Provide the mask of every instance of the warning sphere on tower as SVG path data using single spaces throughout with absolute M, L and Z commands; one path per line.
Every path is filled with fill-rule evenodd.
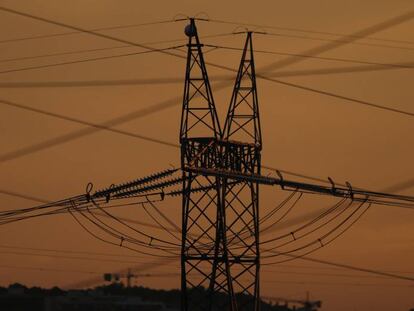
M 184 31 L 187 36 L 190 37 L 194 36 L 196 34 L 196 30 L 194 25 L 192 24 L 188 24 L 185 28 L 185 30 Z

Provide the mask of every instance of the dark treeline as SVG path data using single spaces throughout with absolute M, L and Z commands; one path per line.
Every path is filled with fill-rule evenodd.
M 76 290 L 80 295 L 88 295 L 93 293 L 93 295 L 113 296 L 138 297 L 143 301 L 154 302 L 160 302 L 171 308 L 179 310 L 181 302 L 181 291 L 176 289 L 170 290 L 158 290 L 140 286 L 126 287 L 120 283 L 113 283 L 109 285 L 99 286 L 92 289 Z M 35 297 L 42 297 L 65 296 L 71 291 L 64 290 L 56 287 L 48 289 L 37 287 L 27 287 L 16 282 L 8 287 L 0 287 L 0 296 L 6 295 L 17 292 L 26 296 Z M 285 306 L 277 306 L 262 302 L 261 307 L 261 311 L 288 311 L 293 310 Z M 228 302 L 228 296 L 220 293 L 214 296 L 214 305 L 219 306 L 226 306 Z M 194 299 L 207 295 L 207 290 L 203 288 L 195 288 L 189 291 L 189 295 Z M 250 297 L 243 295 L 238 295 L 237 300 L 248 303 Z

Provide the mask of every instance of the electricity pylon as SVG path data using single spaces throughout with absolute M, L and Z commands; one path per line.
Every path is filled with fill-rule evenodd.
M 248 34 L 223 132 L 221 130 L 202 52 L 202 48 L 194 21 L 192 18 L 185 31 L 189 39 L 180 137 L 181 149 L 181 162 L 183 175 L 182 228 L 181 270 L 182 274 L 182 310 L 188 311 L 205 310 L 259 310 L 259 268 L 258 183 L 249 179 L 231 178 L 225 173 L 240 174 L 260 174 L 260 152 L 262 148 L 251 33 Z M 192 191 L 195 187 L 200 191 Z

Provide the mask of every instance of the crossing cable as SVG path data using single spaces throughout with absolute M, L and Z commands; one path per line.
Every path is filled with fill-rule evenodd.
M 389 39 L 374 37 L 358 34 L 350 34 L 338 33 L 323 31 L 317 31 L 299 28 L 285 27 L 271 25 L 267 25 L 254 23 L 249 23 L 233 21 L 217 19 L 207 18 L 209 19 L 198 19 L 196 20 L 211 22 L 240 26 L 249 26 L 267 29 L 271 29 L 284 30 L 298 32 L 317 34 L 327 35 L 334 36 L 338 36 L 344 38 L 349 38 L 353 40 L 357 40 L 361 39 L 378 41 L 394 43 L 414 44 L 414 41 L 403 40 Z
M 287 37 L 291 38 L 308 40 L 317 41 L 321 41 L 337 43 L 344 43 L 356 45 L 377 47 L 393 49 L 406 50 L 413 51 L 414 49 L 410 47 L 396 46 L 382 44 L 368 43 L 359 42 L 355 42 L 351 40 L 331 39 L 316 37 L 312 37 L 297 35 L 290 35 L 278 33 L 270 32 L 264 32 L 263 34 L 275 37 Z
M 36 247 L 27 247 L 8 245 L 0 244 L 0 248 L 5 249 L 20 250 L 31 251 L 51 253 L 60 253 L 64 254 L 77 255 L 82 254 L 80 255 L 96 256 L 97 260 L 99 260 L 98 256 L 99 257 L 105 257 L 134 258 L 145 258 L 141 256 L 124 254 L 120 255 L 121 254 L 107 253 L 100 252 L 82 251 L 68 250 L 56 249 L 46 248 L 40 247 L 42 248 Z
M 314 223 L 316 224 L 318 220 L 323 220 L 328 215 L 324 215 L 324 218 L 316 220 L 315 219 L 306 225 L 292 231 L 289 234 L 261 242 L 261 246 L 262 245 L 275 241 L 281 238 L 290 237 L 292 238 L 290 240 L 276 245 L 272 245 L 271 248 L 267 248 L 265 249 L 267 252 L 271 250 L 277 249 L 296 242 L 296 241 L 301 240 L 306 237 L 324 228 L 341 216 L 351 208 L 353 202 L 351 201 L 341 210 L 335 214 L 329 219 L 310 230 L 300 235 L 296 234 L 299 232 L 310 226 Z M 349 215 L 337 225 L 330 231 L 328 235 L 325 234 L 324 236 L 320 237 L 310 244 L 311 245 L 319 242 L 325 246 L 327 244 L 323 241 L 327 236 L 333 233 L 337 230 L 349 220 L 365 203 L 361 202 L 357 208 Z M 335 211 L 330 211 L 331 214 Z
M 414 278 L 410 278 L 408 277 L 395 274 L 376 270 L 358 267 L 353 266 L 339 263 L 322 260 L 309 257 L 299 256 L 291 254 L 285 254 L 286 257 L 290 257 L 292 259 L 290 260 L 296 259 L 300 259 L 309 261 L 321 264 L 328 265 L 344 269 L 348 269 L 356 271 L 364 272 L 393 278 L 404 279 L 414 281 Z M 277 264 L 278 262 L 274 263 L 262 263 L 263 266 Z M 109 243 L 114 245 L 119 246 L 118 244 L 109 242 Z M 274 254 L 279 254 L 279 252 L 274 252 Z M 107 243 L 108 243 L 108 241 L 103 241 Z M 87 228 L 83 229 L 87 230 Z M 92 234 L 94 233 L 89 233 Z
M 97 129 L 87 129 L 70 133 L 63 136 L 24 148 L 3 156 L 2 160 L 0 156 L 0 161 L 9 160 L 51 147 L 63 143 L 91 134 L 97 131 Z M 396 25 L 406 20 L 406 16 L 404 15 L 398 18 L 395 18 L 377 25 L 370 27 L 359 32 L 360 35 L 366 35 L 380 31 Z M 142 117 L 142 111 L 140 110 L 134 113 L 130 113 L 126 115 L 108 121 L 104 124 L 112 126 Z M 175 105 L 179 102 L 180 98 L 176 100 L 175 98 L 160 103 L 151 108 L 151 112 L 144 108 L 144 114 L 147 115 L 154 112 L 163 110 Z M 329 44 L 309 51 L 314 55 L 337 47 L 342 44 L 339 43 L 335 45 Z M 51 21 L 24 13 L 20 13 L 24 16 L 41 20 L 45 22 L 56 23 L 63 27 L 67 26 L 58 22 Z M 291 60 L 283 63 L 276 63 L 266 66 L 266 68 L 273 68 L 276 66 L 280 67 L 295 62 L 295 60 Z M 224 87 L 228 85 L 227 83 L 223 83 L 216 86 L 216 90 Z M 19 12 L 12 10 L 11 13 L 20 14 Z M 230 68 L 221 68 L 228 70 Z M 229 70 L 234 71 L 235 70 L 231 69 Z M 70 28 L 73 26 L 68 26 Z
M 298 256 L 290 254 L 281 254 L 292 259 L 299 259 L 305 261 L 321 264 L 332 266 L 349 270 L 363 272 L 393 278 L 411 281 L 414 281 L 414 277 L 411 277 L 399 274 L 391 273 L 372 269 L 366 268 L 340 263 L 324 260 L 306 256 Z M 274 265 L 274 263 L 261 263 L 262 266 Z M 276 254 L 279 252 L 275 252 Z
M 0 213 L 0 225 L 4 225 L 24 220 L 36 218 L 43 216 L 49 216 L 68 213 L 67 206 L 64 206 L 59 208 L 51 210 L 47 210 L 46 212 L 42 212 L 31 214 L 27 214 L 33 211 L 34 213 L 45 208 L 43 207 L 35 207 L 32 211 L 23 209 L 21 210 L 15 210 L 9 211 L 9 214 L 7 215 L 1 212 Z M 148 203 L 148 201 L 141 201 L 128 204 L 125 203 L 121 204 L 117 204 L 107 205 L 103 208 L 107 209 L 117 207 L 124 207 L 134 205 L 139 205 L 143 203 Z M 87 205 L 78 205 L 78 210 L 84 211 L 87 207 L 91 210 L 98 209 L 94 207 L 90 207 Z M 141 195 L 148 200 L 148 197 L 154 195 L 158 196 L 162 193 L 156 193 L 152 194 Z M 135 222 L 135 224 L 139 224 L 143 226 L 150 227 L 154 227 L 149 224 L 142 222 Z M 17 216 L 24 213 L 29 215 Z M 161 200 L 153 200 L 153 202 L 158 202 Z M 56 207 L 52 205 L 48 207 Z M 103 215 L 104 217 L 107 215 Z
M 162 140 L 138 134 L 123 130 L 118 129 L 100 124 L 82 120 L 64 115 L 55 113 L 37 108 L 30 107 L 22 105 L 18 103 L 14 102 L 8 100 L 0 99 L 0 103 L 20 109 L 37 113 L 45 115 L 63 120 L 88 126 L 96 129 L 105 130 L 115 133 L 151 142 L 160 144 L 171 147 L 179 148 L 178 144 L 175 144 Z M 0 155 L 0 162 L 6 161 L 10 159 L 11 154 L 7 155 Z
M 122 242 L 120 243 L 116 243 L 109 240 L 107 240 L 101 237 L 94 233 L 89 229 L 77 218 L 75 214 L 70 207 L 68 210 L 69 212 L 78 224 L 88 233 L 95 238 L 103 242 L 111 245 L 125 248 L 141 254 L 151 256 L 165 258 L 171 258 L 171 256 L 156 254 L 150 253 L 140 250 L 138 250 L 123 243 L 124 241 L 124 237 L 122 236 L 112 235 L 115 237 Z M 93 223 L 98 226 L 97 224 L 81 211 L 78 211 L 78 213 L 91 223 Z M 133 244 L 133 242 L 129 241 L 131 244 Z
M 368 65 L 373 65 L 385 67 L 394 67 L 399 68 L 410 69 L 414 68 L 414 66 L 409 64 L 389 63 L 382 63 L 367 61 L 351 59 L 334 57 L 327 57 L 311 55 L 306 54 L 294 53 L 281 52 L 269 50 L 260 50 L 255 49 L 254 52 L 255 53 L 274 55 L 287 56 L 291 56 L 301 58 L 305 58 L 322 60 L 340 62 L 361 64 Z M 204 44 L 204 46 L 219 49 L 234 51 L 243 51 L 243 48 L 239 48 L 237 47 L 220 45 L 212 44 Z
M 258 244 L 263 245 L 287 238 L 291 238 L 287 241 L 277 245 L 270 248 L 262 249 L 267 252 L 271 250 L 285 246 L 296 242 L 319 230 L 320 229 L 324 228 L 344 213 L 346 212 L 353 202 L 351 201 L 347 206 L 337 213 L 330 219 L 321 224 L 309 231 L 299 236 L 296 234 L 299 232 L 323 219 L 336 211 L 345 202 L 346 198 L 344 198 L 337 203 L 332 207 L 317 217 L 313 219 L 309 222 L 294 230 L 282 235 L 274 237 L 268 240 L 262 241 Z M 301 247 L 289 252 L 290 253 L 295 251 L 300 250 L 310 245 L 310 246 L 316 243 L 323 243 L 320 241 L 329 235 L 326 235 L 317 239 L 309 244 Z M 334 232 L 354 215 L 354 213 L 352 213 L 332 231 L 331 230 L 329 234 Z M 293 206 L 298 202 L 298 198 L 292 205 Z M 259 232 L 263 232 L 267 229 L 264 229 Z M 360 207 L 366 202 L 362 202 Z M 360 209 L 358 207 L 355 212 Z M 284 217 L 285 215 L 281 216 Z
M 48 23 L 86 33 L 107 39 L 144 48 L 150 50 L 154 50 L 153 48 L 142 44 L 92 31 L 71 25 L 26 13 L 0 6 L 0 10 Z M 379 105 L 345 96 L 339 95 L 333 93 L 312 88 L 296 84 L 274 79 L 257 74 L 256 76 L 263 79 L 284 85 L 308 91 L 357 103 L 369 106 L 375 108 L 382 109 L 411 116 L 414 116 L 414 113 Z M 377 32 L 399 24 L 413 18 L 414 16 L 414 10 L 407 13 L 366 29 L 362 30 L 357 33 L 358 36 L 367 35 L 373 32 Z M 336 42 L 327 46 L 315 49 L 318 53 L 337 47 L 338 44 L 347 44 L 353 40 Z M 178 54 L 167 51 L 158 51 L 161 53 L 183 59 L 188 58 L 184 55 Z M 214 67 L 236 72 L 237 70 L 229 67 L 216 64 L 209 63 L 205 63 Z M 276 66 L 272 64 L 266 67 L 269 68 Z
M 18 252 L 14 251 L 0 251 L 0 254 L 7 254 L 21 256 L 33 256 L 42 257 L 55 258 L 71 260 L 79 260 L 88 261 L 117 263 L 130 264 L 135 264 L 140 261 L 136 259 L 132 260 L 122 260 L 106 258 L 94 258 L 82 256 L 68 256 L 56 254 L 39 254 L 31 252 L 21 251 Z M 148 257 L 146 257 L 140 256 L 139 258 L 143 259 Z
M 133 28 L 144 26 L 164 24 L 178 22 L 187 20 L 187 18 L 183 19 L 173 19 L 142 23 L 125 25 L 121 25 L 105 27 L 95 28 L 89 30 L 91 31 L 102 31 L 122 29 Z M 66 32 L 51 34 L 26 37 L 16 38 L 1 40 L 0 43 L 5 43 L 23 41 L 40 39 L 66 36 L 76 34 L 80 34 L 85 31 L 73 31 L 71 32 Z
M 126 227 L 131 230 L 151 240 L 161 242 L 159 243 L 164 243 L 173 246 L 178 247 L 181 245 L 172 242 L 159 239 L 151 235 L 149 235 L 129 225 L 110 213 L 106 210 L 104 209 L 92 199 L 92 203 L 102 212 L 109 216 L 112 219 Z M 125 235 L 121 232 L 113 228 L 110 228 L 120 234 Z M 145 246 L 149 244 L 144 242 L 140 241 L 138 242 L 145 244 Z M 101 221 L 97 218 L 95 218 L 103 224 L 105 223 Z M 153 244 L 152 244 L 152 246 L 157 246 Z
M 121 45 L 109 47 L 98 48 L 77 50 L 73 51 L 61 52 L 45 54 L 30 56 L 16 57 L 0 59 L 0 63 L 18 61 L 25 60 L 29 60 L 42 58 L 69 55 L 84 53 L 97 52 L 110 50 L 132 48 L 136 48 L 135 46 L 127 45 Z M 180 38 L 181 39 L 173 39 L 153 41 L 143 42 L 142 44 L 146 45 L 150 44 L 154 44 L 158 45 L 159 44 L 179 42 L 185 42 L 188 40 Z M 208 35 L 200 36 L 201 39 L 214 38 L 229 36 L 233 36 L 236 35 L 232 32 L 228 33 L 219 33 Z
M 276 246 L 269 249 L 263 249 L 268 253 L 274 254 L 272 255 L 263 256 L 266 258 L 270 258 L 282 256 L 286 254 L 292 254 L 298 251 L 306 249 L 313 245 L 318 246 L 306 252 L 295 257 L 288 257 L 288 259 L 282 260 L 275 262 L 269 264 L 276 264 L 285 263 L 293 260 L 298 258 L 306 256 L 326 246 L 334 241 L 341 236 L 346 232 L 367 212 L 371 205 L 369 204 L 363 209 L 364 202 L 361 202 L 357 209 L 351 213 L 348 217 L 335 227 L 323 236 L 307 244 L 290 251 L 280 252 L 279 251 L 275 252 Z M 342 226 L 349 220 L 357 213 L 361 208 L 362 212 L 354 218 L 355 219 L 347 224 L 349 225 Z M 324 240 L 335 232 L 336 230 L 340 232 L 334 236 L 329 240 Z M 344 229 L 340 231 L 341 225 Z
M 109 35 L 75 26 L 71 25 L 61 22 L 45 18 L 16 10 L 6 7 L 0 6 L 0 11 L 2 11 L 29 18 L 69 29 L 102 38 L 138 47 L 149 50 L 157 50 L 146 45 L 134 42 L 129 40 L 123 39 Z M 186 59 L 186 56 L 184 56 L 167 51 L 159 51 L 160 53 Z
M 297 270 L 293 271 L 289 271 L 269 269 L 262 269 L 261 271 L 266 273 L 285 274 L 301 275 L 320 276 L 335 277 L 354 278 L 375 278 L 388 279 L 388 277 L 378 276 L 371 276 L 350 274 L 336 273 L 307 272 L 299 271 Z M 0 268 L 25 269 L 32 269 L 49 271 L 76 272 L 83 273 L 82 271 L 72 270 L 48 268 L 42 267 L 13 266 L 7 265 L 0 265 Z M 143 256 L 129 255 L 106 254 L 106 256 L 110 256 L 144 258 Z M 301 266 L 297 265 L 298 266 L 283 266 L 283 268 L 287 268 L 291 267 L 297 269 L 319 269 L 321 268 L 305 267 Z M 34 256 L 41 255 L 43 254 L 29 253 L 20 253 L 25 256 Z M 92 272 L 84 271 L 85 273 L 96 274 L 102 274 L 105 272 Z M 32 250 L 32 248 L 18 247 L 11 247 L 14 248 Z M 129 261 L 125 262 L 123 261 L 119 263 L 138 263 L 135 261 Z M 60 258 L 67 259 L 71 259 L 71 257 L 57 257 Z M 103 258 L 98 258 L 94 259 L 90 258 L 93 260 L 99 261 Z M 67 251 L 71 254 L 74 253 L 78 253 L 74 251 Z M 75 259 L 84 260 L 84 258 L 80 257 Z M 51 251 L 62 252 L 61 250 L 53 250 Z M 18 256 L 19 253 L 12 253 Z M 343 270 L 334 268 L 332 269 L 339 270 Z M 89 260 L 89 258 L 85 258 L 85 260 Z M 143 274 L 144 277 L 148 274 Z M 326 268 L 330 270 L 333 268 Z M 403 273 L 409 273 L 408 271 Z M 85 252 L 78 252 L 83 253 Z
M 168 78 L 146 78 L 128 79 L 106 80 L 83 80 L 61 81 L 41 81 L 5 82 L 0 82 L 0 88 L 53 88 L 94 87 L 117 86 L 138 85 L 171 84 L 175 84 L 182 83 L 182 78 L 174 77 L 170 77 Z M 318 75 L 324 75 L 361 72 L 370 72 L 388 70 L 393 70 L 408 69 L 414 66 L 414 62 L 403 62 L 394 65 L 399 65 L 408 67 L 409 68 L 390 67 L 379 65 L 371 65 L 349 66 L 329 68 L 293 70 L 270 72 L 261 72 L 269 77 L 276 77 L 280 78 L 287 77 L 298 77 Z M 234 77 L 229 75 L 215 75 L 211 80 L 220 81 L 228 81 L 233 80 Z
M 84 59 L 47 64 L 24 67 L 11 69 L 0 71 L 0 74 L 39 69 L 46 68 L 90 62 L 133 56 L 171 50 L 178 50 L 186 45 L 178 45 L 169 47 L 143 51 L 97 57 L 93 57 Z M 255 50 L 255 53 L 284 56 L 289 56 L 301 58 L 305 58 L 339 62 L 352 63 L 377 66 L 375 68 L 383 69 L 389 67 L 392 69 L 410 69 L 414 68 L 413 63 L 382 63 L 334 57 L 325 57 L 302 54 L 264 50 Z M 114 47 L 93 49 L 60 53 L 49 54 L 29 57 L 12 58 L 0 60 L 0 63 L 9 61 L 26 60 L 34 59 L 53 56 L 66 55 L 87 52 L 110 50 L 122 48 L 131 48 L 131 45 Z M 221 49 L 233 51 L 243 51 L 243 48 L 210 44 L 204 44 L 204 46 L 213 48 L 213 50 L 217 49 Z M 171 82 L 177 82 L 182 80 L 178 79 L 172 79 Z M 284 76 L 283 73 L 276 73 L 277 76 Z M 183 40 L 168 40 L 171 41 L 185 41 Z M 205 36 L 208 37 L 216 37 L 217 35 L 213 36 Z M 157 78 L 153 81 L 157 83 Z M 164 79 L 158 79 L 162 82 Z M 226 36 L 230 34 L 222 34 Z M 370 70 L 370 68 L 362 68 L 366 69 Z M 168 82 L 171 80 L 166 80 L 164 81 Z
M 263 217 L 259 219 L 259 225 L 263 226 L 263 224 L 284 207 L 290 202 L 297 193 L 297 192 L 293 191 L 288 197 L 283 200 L 270 211 Z M 285 218 L 295 206 L 302 197 L 302 193 L 299 193 L 299 195 L 287 209 L 279 219 L 274 222 L 263 229 L 260 230 L 260 234 L 266 234 L 265 232 L 271 227 L 272 227 L 279 222 Z M 233 245 L 241 244 L 241 239 L 247 239 L 253 236 L 251 234 L 251 229 L 247 226 L 239 231 L 237 235 L 241 238 L 239 242 Z M 233 240 L 235 238 L 235 234 L 233 234 L 228 237 Z
M 0 75 L 1 74 L 24 71 L 36 69 L 48 68 L 72 64 L 82 63 L 94 61 L 104 60 L 117 58 L 133 56 L 152 53 L 157 52 L 163 52 L 171 50 L 176 50 L 186 45 L 178 45 L 180 46 L 175 46 L 157 49 L 153 48 L 149 50 L 137 52 L 133 52 L 122 54 L 106 56 L 96 57 L 78 60 L 61 62 L 57 63 L 48 64 L 25 67 L 21 68 L 11 69 L 0 71 Z
M 278 240 L 286 237 L 290 237 L 295 234 L 296 231 L 302 230 L 323 218 L 324 217 L 328 214 L 334 211 L 339 207 L 344 204 L 344 202 L 348 199 L 346 198 L 341 198 L 337 203 L 330 207 L 326 210 L 324 210 L 309 221 L 298 228 L 286 234 L 282 235 L 278 237 L 274 237 L 270 240 L 268 241 L 275 240 L 273 241 Z M 266 235 L 270 234 L 273 230 L 268 231 L 268 229 L 270 229 L 275 226 L 274 225 L 273 223 L 271 227 L 270 225 L 263 234 Z M 264 244 L 268 242 L 266 241 L 262 241 Z

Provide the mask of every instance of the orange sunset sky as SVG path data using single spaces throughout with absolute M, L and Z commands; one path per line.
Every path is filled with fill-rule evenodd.
M 144 54 L 82 62 L 76 61 L 142 51 L 143 49 L 82 33 L 26 40 L 30 37 L 71 32 L 65 28 L 0 10 L 0 211 L 35 206 L 40 202 L 7 194 L 12 192 L 44 200 L 56 200 L 83 193 L 89 181 L 98 189 L 179 165 L 180 149 L 103 130 L 25 156 L 11 157 L 18 150 L 84 129 L 86 126 L 1 104 L 4 100 L 97 124 L 169 101 L 171 105 L 157 112 L 114 126 L 118 129 L 177 144 L 183 91 L 185 60 L 157 53 Z M 413 69 L 414 63 L 414 2 L 409 0 L 289 1 L 193 1 L 39 0 L 23 1 L 1 0 L 1 6 L 86 29 L 94 29 L 168 20 L 179 17 L 196 15 L 235 24 L 200 21 L 196 24 L 203 43 L 243 48 L 244 35 L 230 35 L 234 31 L 246 28 L 267 33 L 253 35 L 255 50 L 275 51 L 280 54 L 255 53 L 257 73 L 268 75 L 284 81 L 414 113 Z M 414 124 L 412 116 L 367 106 L 259 79 L 257 79 L 263 138 L 262 164 L 283 170 L 325 179 L 329 176 L 339 183 L 350 182 L 355 186 L 366 189 L 414 195 Z M 102 243 L 88 235 L 68 214 L 43 217 L 0 226 L 0 286 L 18 282 L 28 285 L 69 287 L 101 277 L 102 273 L 116 271 L 130 267 L 151 267 L 148 273 L 179 272 L 179 261 L 157 266 L 157 259 L 141 256 L 124 249 Z M 263 295 L 303 299 L 308 291 L 311 299 L 323 300 L 322 310 L 387 310 L 406 311 L 414 307 L 414 282 L 388 278 L 296 260 L 288 263 L 262 268 L 261 289 Z M 414 212 L 409 209 L 373 205 L 360 221 L 333 243 L 312 254 L 314 258 L 407 275 L 414 278 Z M 186 44 L 185 20 L 170 23 L 103 30 L 99 32 L 157 48 Z M 213 67 L 207 67 L 219 115 L 222 121 L 231 95 L 233 74 Z M 327 198 L 309 197 L 302 201 L 288 225 L 296 225 L 309 214 L 334 202 Z M 238 69 L 241 51 L 217 49 L 205 54 L 206 61 Z M 134 284 L 158 288 L 178 288 L 181 280 L 177 277 L 140 277 Z M 263 186 L 260 209 L 263 214 L 287 195 L 280 190 Z M 159 203 L 159 207 L 178 225 L 181 220 L 181 205 L 179 197 Z M 119 216 L 150 222 L 138 205 L 117 211 Z M 319 58 L 294 57 L 290 54 L 312 55 Z M 238 27 L 237 22 L 263 25 Z M 155 229 L 144 228 L 150 234 L 163 234 Z M 351 40 L 343 35 L 367 36 Z M 216 87 L 224 81 L 230 81 L 226 87 Z M 290 175 L 291 179 L 309 181 Z M 45 66 L 57 63 L 68 63 L 57 66 Z

